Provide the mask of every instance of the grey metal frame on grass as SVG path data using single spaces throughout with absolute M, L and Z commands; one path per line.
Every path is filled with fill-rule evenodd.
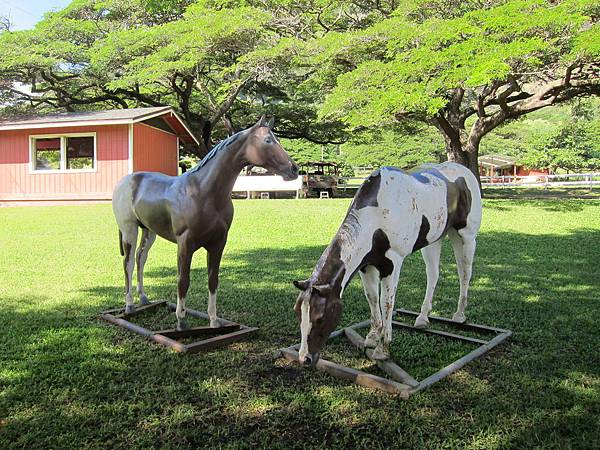
M 163 306 L 174 312 L 177 306 L 164 300 L 155 302 L 137 308 L 133 313 L 125 314 L 123 308 L 108 310 L 101 313 L 100 317 L 109 322 L 150 339 L 157 343 L 170 348 L 177 352 L 193 354 L 214 349 L 242 339 L 255 332 L 259 329 L 245 326 L 223 319 L 219 319 L 221 326 L 216 328 L 207 326 L 195 327 L 185 330 L 170 329 L 155 331 L 137 325 L 127 319 L 143 312 Z M 197 336 L 212 336 L 205 339 L 186 344 L 181 343 L 177 340 Z M 199 318 L 208 319 L 208 314 L 191 309 L 186 309 L 186 314 Z
M 495 347 L 512 335 L 510 330 L 488 326 L 469 323 L 459 323 L 443 317 L 430 316 L 429 321 L 441 323 L 465 330 L 483 333 L 496 334 L 492 339 L 487 340 L 426 328 L 417 328 L 411 325 L 394 320 L 392 323 L 393 327 L 408 331 L 420 332 L 471 343 L 479 344 L 479 347 L 428 377 L 422 380 L 418 381 L 392 361 L 375 361 L 378 367 L 393 379 L 389 379 L 344 366 L 321 358 L 316 364 L 316 368 L 339 378 L 345 379 L 365 387 L 379 390 L 393 394 L 397 394 L 402 398 L 407 399 L 412 395 L 434 384 Z M 336 331 L 330 334 L 330 338 L 341 336 L 345 336 L 357 347 L 365 352 L 368 358 L 373 350 L 364 348 L 364 338 L 358 334 L 356 330 L 370 326 L 370 319 Z M 290 347 L 280 349 L 278 354 L 289 360 L 298 362 L 300 343 Z M 417 317 L 419 313 L 403 309 L 394 310 L 394 316 L 399 315 Z

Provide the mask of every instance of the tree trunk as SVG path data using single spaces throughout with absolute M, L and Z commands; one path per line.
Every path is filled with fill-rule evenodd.
M 460 140 L 452 142 L 446 142 L 446 150 L 449 161 L 453 161 L 463 165 L 471 170 L 471 171 L 475 176 L 478 182 L 481 192 L 481 184 L 478 161 L 479 149 L 479 145 L 474 143 L 463 144 Z
M 446 151 L 449 161 L 453 161 L 463 165 L 471 170 L 478 182 L 481 192 L 481 183 L 478 164 L 479 144 L 481 137 L 480 129 L 476 127 L 472 129 L 470 135 L 465 131 L 464 121 L 458 120 L 458 114 L 449 114 L 446 116 L 440 114 L 433 123 L 438 129 L 444 138 L 446 145 Z
M 184 120 L 192 132 L 201 144 L 199 145 L 189 144 L 184 147 L 184 151 L 201 158 L 207 154 L 210 147 L 211 124 L 208 120 L 203 118 L 201 115 L 188 111 L 184 111 Z
M 475 176 L 477 180 L 480 189 L 480 193 L 484 194 L 483 193 L 481 183 L 478 160 L 479 154 L 479 141 L 476 142 L 478 143 L 474 144 L 469 143 L 466 147 L 465 152 L 468 157 L 467 166 Z

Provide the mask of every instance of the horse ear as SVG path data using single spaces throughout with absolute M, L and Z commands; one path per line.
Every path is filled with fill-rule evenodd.
M 273 115 L 266 123 L 266 126 L 270 128 L 272 130 L 274 125 L 274 121 L 275 119 Z
M 264 113 L 255 125 L 253 126 L 257 128 L 260 127 L 265 126 L 266 118 L 265 114 Z
M 294 280 L 293 283 L 295 287 L 302 291 L 305 291 L 309 286 L 309 279 L 301 281 L 299 280 Z
M 207 149 L 210 150 L 211 145 L 210 145 L 212 129 L 212 123 L 209 121 L 207 121 L 204 126 L 202 130 L 202 138 L 205 144 Z
M 329 284 L 324 284 L 322 285 L 313 285 L 312 288 L 316 292 L 323 297 L 327 297 L 331 292 L 331 285 Z

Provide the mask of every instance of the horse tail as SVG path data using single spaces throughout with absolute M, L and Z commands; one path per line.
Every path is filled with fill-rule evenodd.
M 123 242 L 122 237 L 122 233 L 120 229 L 119 230 L 119 248 L 121 256 L 124 256 Z

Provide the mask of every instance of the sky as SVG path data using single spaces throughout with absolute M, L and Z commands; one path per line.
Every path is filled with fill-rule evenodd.
M 62 9 L 69 4 L 71 0 L 0 0 L 0 16 L 5 16 L 11 18 L 12 30 L 19 30 L 32 28 L 42 17 L 45 12 Z

